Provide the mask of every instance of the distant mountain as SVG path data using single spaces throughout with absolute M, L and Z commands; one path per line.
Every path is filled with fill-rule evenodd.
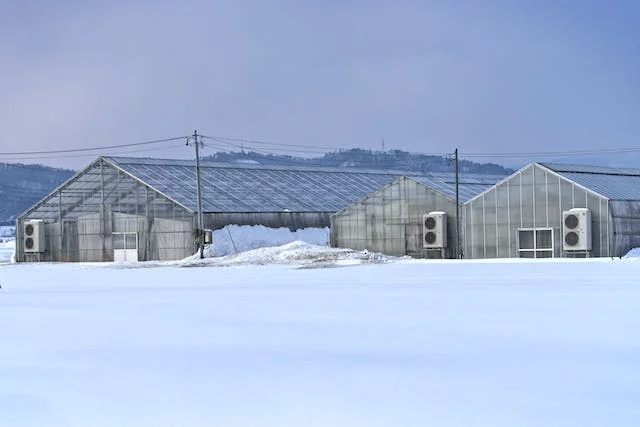
M 225 152 L 217 153 L 204 158 L 209 160 L 232 163 L 245 163 L 269 165 L 311 166 L 357 168 L 403 171 L 420 173 L 427 172 L 445 172 L 454 170 L 453 160 L 444 157 L 409 153 L 401 150 L 380 151 L 359 149 L 349 149 L 325 154 L 324 156 L 315 158 L 304 158 L 285 155 L 262 154 L 251 151 L 247 152 Z M 497 164 L 487 163 L 477 163 L 466 160 L 459 160 L 460 172 L 487 174 L 508 174 L 514 171 Z
M 59 185 L 73 175 L 74 171 L 70 170 L 53 168 L 39 165 L 32 165 L 0 163 L 0 225 L 13 225 L 16 217 L 33 205 Z

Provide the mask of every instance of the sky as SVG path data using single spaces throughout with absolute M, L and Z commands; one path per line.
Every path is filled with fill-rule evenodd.
M 284 144 L 279 146 L 242 143 L 242 148 L 315 157 L 326 151 L 356 147 L 374 149 L 395 149 L 421 153 L 447 153 L 459 148 L 461 157 L 515 166 L 531 161 L 567 161 L 640 167 L 640 154 L 565 156 L 478 157 L 473 154 L 573 151 L 639 147 L 640 118 L 640 1 L 375 1 L 349 0 L 305 1 L 283 0 L 88 1 L 0 0 L 0 160 L 80 168 L 101 154 L 183 158 L 193 156 L 193 149 L 180 141 L 144 146 L 78 153 L 13 155 L 8 153 L 100 147 L 191 135 L 196 128 L 201 134 Z M 240 149 L 240 141 L 209 140 L 203 154 Z

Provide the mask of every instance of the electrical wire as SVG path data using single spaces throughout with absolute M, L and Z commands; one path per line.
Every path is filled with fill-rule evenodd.
M 326 154 L 326 149 L 315 147 L 310 147 L 305 149 L 287 148 L 267 148 L 263 146 L 257 145 L 264 149 L 268 149 L 272 152 L 277 153 L 293 153 L 316 154 Z M 245 148 L 252 147 L 252 149 L 259 149 L 254 147 L 254 142 L 246 141 L 242 143 L 236 142 L 231 142 L 225 139 L 211 138 L 206 138 L 216 142 L 223 143 L 236 148 Z M 275 145 L 273 147 L 281 147 Z M 328 149 L 336 149 L 334 148 L 327 148 Z
M 273 142 L 251 139 L 241 138 L 237 138 L 218 136 L 210 136 L 202 135 L 202 137 L 208 139 L 221 140 L 235 142 L 260 145 L 277 146 L 285 147 L 302 148 L 325 149 L 335 149 L 335 147 L 323 146 L 317 145 L 309 146 L 311 145 L 293 144 L 289 144 Z
M 460 155 L 466 157 L 517 157 L 540 156 L 584 155 L 611 154 L 636 152 L 640 152 L 640 148 L 614 148 L 610 149 L 588 150 L 543 151 L 539 152 L 472 152 L 468 153 L 460 152 Z M 288 144 L 241 138 L 235 138 L 219 136 L 209 136 L 203 135 L 204 138 L 216 140 L 220 142 L 227 141 L 249 144 L 253 144 L 273 146 L 301 148 L 306 148 L 310 151 L 299 151 L 302 152 L 311 152 L 320 149 L 326 149 L 335 150 L 335 147 L 322 146 L 314 145 L 314 146 L 298 144 Z M 452 153 L 429 153 L 424 152 L 420 153 L 409 153 L 428 156 L 445 156 L 452 155 Z M 299 150 L 285 150 L 288 152 L 296 152 Z
M 468 153 L 460 152 L 465 157 L 538 157 L 571 155 L 572 156 L 607 154 L 620 154 L 625 153 L 640 152 L 640 148 L 615 148 L 611 149 L 590 150 L 558 151 L 532 152 L 490 153 Z
M 328 153 L 315 147 L 306 146 L 302 145 L 284 144 L 269 143 L 262 141 L 234 138 L 223 138 L 219 137 L 203 136 L 205 138 L 225 145 L 234 149 L 243 150 L 247 149 L 258 154 L 279 154 L 302 153 L 309 154 L 311 153 L 324 154 Z M 310 147 L 310 149 L 304 150 L 281 149 L 267 148 L 257 148 L 250 145 L 256 143 L 269 144 L 286 146 L 303 147 Z M 440 152 L 431 154 L 419 153 L 409 153 L 411 154 L 428 156 L 441 157 L 452 155 L 452 153 L 446 153 Z M 379 165 L 380 161 L 370 160 L 361 160 L 356 162 L 360 165 L 364 165 L 368 164 L 373 165 Z M 306 162 L 310 166 L 314 165 L 312 163 L 308 162 Z M 236 141 L 234 144 L 228 141 Z M 243 144 L 237 143 L 242 140 Z M 326 147 L 335 150 L 335 148 Z M 219 146 L 215 148 L 220 148 Z
M 73 149 L 51 150 L 34 151 L 16 152 L 0 152 L 0 156 L 29 155 L 52 154 L 56 154 L 73 153 L 113 149 L 137 146 L 148 145 L 181 140 L 186 140 L 189 136 L 180 136 L 182 137 L 177 137 L 133 143 L 116 145 Z
M 207 145 L 213 148 L 225 150 L 230 148 L 241 150 L 247 149 L 258 154 L 289 154 L 293 153 L 302 154 L 330 154 L 325 150 L 336 150 L 335 147 L 317 145 L 289 144 L 252 139 L 219 136 L 199 135 L 203 139 L 218 143 Z M 191 136 L 176 137 L 132 143 L 85 148 L 50 150 L 11 152 L 0 152 L 0 158 L 4 161 L 53 159 L 60 158 L 93 157 L 96 151 L 109 151 L 118 149 L 188 140 Z M 582 156 L 606 154 L 619 154 L 640 152 L 640 148 L 609 148 L 611 149 L 525 152 L 460 152 L 460 158 L 514 158 L 562 156 Z M 159 150 L 156 147 L 151 149 L 118 151 L 107 154 L 112 155 L 139 153 Z M 438 153 L 407 153 L 411 155 L 446 157 L 451 156 L 451 153 L 436 152 Z M 378 166 L 381 162 L 374 160 L 361 160 L 355 162 L 360 166 Z M 305 162 L 312 167 L 312 162 Z
M 2 157 L 0 160 L 4 162 L 20 160 L 36 160 L 49 159 L 72 158 L 95 157 L 97 153 L 93 153 L 89 154 L 77 154 L 55 155 L 50 155 L 18 157 Z M 173 147 L 157 148 L 158 147 L 144 149 L 120 151 L 109 153 L 102 153 L 106 155 L 118 155 L 136 153 L 164 151 L 178 148 L 182 148 L 182 144 Z M 183 139 L 183 138 L 172 139 L 152 142 L 155 144 L 170 142 Z M 135 144 L 128 144 L 125 146 L 139 146 L 141 143 Z M 4 156 L 1 152 L 0 156 Z M 111 148 L 104 148 L 107 150 Z M 78 151 L 84 151 L 83 149 Z

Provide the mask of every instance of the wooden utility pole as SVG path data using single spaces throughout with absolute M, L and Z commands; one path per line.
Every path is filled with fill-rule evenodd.
M 456 147 L 455 152 L 455 182 L 456 204 L 456 259 L 462 259 L 461 241 L 461 234 L 460 211 L 459 188 L 459 169 L 458 154 L 458 150 Z
M 200 170 L 199 147 L 200 142 L 198 138 L 197 130 L 195 130 L 193 136 L 195 149 L 196 165 L 196 172 L 197 194 L 197 203 L 198 240 L 200 256 L 202 260 L 204 257 L 204 226 L 202 204 L 202 200 L 201 177 Z

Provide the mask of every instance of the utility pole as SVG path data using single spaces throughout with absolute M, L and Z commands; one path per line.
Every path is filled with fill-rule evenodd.
M 195 130 L 193 136 L 195 149 L 196 165 L 196 172 L 197 194 L 197 207 L 198 211 L 197 213 L 199 249 L 201 259 L 205 258 L 204 257 L 204 226 L 202 206 L 202 198 L 201 179 L 200 170 L 199 147 L 200 142 L 198 138 L 197 130 Z
M 460 214 L 459 187 L 459 170 L 458 153 L 458 149 L 456 148 L 454 153 L 455 157 L 455 182 L 456 204 L 456 259 L 462 259 L 461 238 L 460 231 L 461 233 Z

